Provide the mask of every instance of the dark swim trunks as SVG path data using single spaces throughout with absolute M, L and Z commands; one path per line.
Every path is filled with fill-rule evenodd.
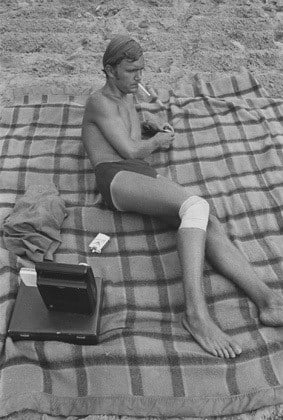
M 117 210 L 112 200 L 110 188 L 111 183 L 115 175 L 121 171 L 126 171 L 138 173 L 154 178 L 158 175 L 155 169 L 150 166 L 147 162 L 137 159 L 128 159 L 115 162 L 104 162 L 97 164 L 95 168 L 95 172 L 97 187 L 103 198 L 108 206 L 113 210 Z

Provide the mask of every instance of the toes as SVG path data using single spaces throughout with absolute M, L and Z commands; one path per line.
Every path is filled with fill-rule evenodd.
M 224 356 L 224 355 L 221 350 L 221 348 L 216 345 L 212 345 L 211 343 L 206 343 L 204 344 L 200 342 L 199 343 L 203 349 L 214 356 L 223 358 Z
M 236 356 L 236 354 L 231 344 L 229 343 L 227 347 L 227 350 L 229 354 L 229 358 L 235 358 Z
M 226 348 L 229 355 L 229 360 L 230 358 L 234 359 L 236 357 L 236 353 L 234 349 L 232 344 L 230 343 L 229 342 Z
M 237 343 L 233 343 L 233 349 L 236 354 L 236 355 L 240 355 L 242 353 L 242 349 Z
M 241 348 L 237 353 L 230 343 L 221 343 L 221 344 L 206 346 L 207 350 L 214 355 L 221 358 L 225 358 L 227 359 L 234 358 L 239 354 L 241 353 Z
M 234 358 L 239 355 L 242 351 L 240 347 L 237 344 L 236 346 L 231 344 L 232 343 L 226 343 L 221 346 L 222 347 L 217 347 L 217 353 L 219 357 L 225 358 L 227 359 Z
M 242 349 L 241 348 L 237 343 L 233 342 L 232 343 L 228 343 L 227 349 L 231 358 L 234 358 L 242 353 Z
M 216 357 L 219 357 L 218 352 L 214 349 L 207 349 L 208 352 L 212 354 Z
M 217 357 L 224 358 L 229 358 L 229 354 L 222 344 L 213 342 L 206 342 L 202 347 L 208 351 L 210 353 Z
M 228 350 L 228 344 L 226 348 L 222 348 L 222 351 L 224 355 L 224 357 L 228 359 L 229 358 L 234 356 L 230 356 L 230 354 Z
M 223 341 L 225 342 L 221 342 L 216 345 L 215 348 L 217 348 L 217 352 L 220 358 L 221 357 L 225 357 L 226 359 L 233 358 L 234 358 L 242 352 L 242 350 L 240 346 L 236 343 L 235 342 Z
M 218 357 L 225 358 L 225 356 L 223 350 L 222 351 L 221 347 L 216 347 L 215 349 L 217 353 Z
M 204 340 L 198 337 L 198 338 L 199 339 L 195 338 L 196 340 L 203 349 L 209 353 L 217 357 L 224 357 L 219 352 L 220 348 L 216 345 L 214 345 L 208 340 Z
M 181 321 L 184 327 L 194 338 L 202 348 L 214 356 L 227 359 L 231 358 L 235 358 L 237 355 L 241 354 L 242 350 L 240 346 L 236 342 L 230 341 L 229 337 L 224 334 L 219 329 L 215 329 L 214 335 L 210 332 L 204 331 L 202 335 L 195 332 L 193 328 L 191 328 L 185 316 L 183 316 Z

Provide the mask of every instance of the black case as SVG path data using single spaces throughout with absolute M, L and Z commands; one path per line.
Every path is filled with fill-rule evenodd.
M 35 269 L 37 273 L 37 286 L 43 300 L 47 308 L 52 311 L 56 311 L 83 314 L 93 314 L 95 310 L 97 294 L 95 279 L 91 267 L 87 265 L 77 265 L 49 262 L 39 262 L 35 264 Z
M 99 344 L 99 339 L 100 321 L 103 304 L 103 279 L 99 277 L 95 277 L 97 296 L 95 311 L 93 315 L 49 311 L 44 303 L 37 287 L 26 286 L 21 280 L 18 293 L 12 314 L 8 330 L 8 335 L 13 341 L 22 340 L 45 340 L 69 342 L 73 344 L 86 345 L 95 345 Z

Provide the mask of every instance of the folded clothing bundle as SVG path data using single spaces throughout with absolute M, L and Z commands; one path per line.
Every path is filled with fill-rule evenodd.
M 15 205 L 11 214 L 6 217 L 3 224 L 4 237 L 3 237 L 6 248 L 17 255 L 25 257 L 35 262 L 46 260 L 53 260 L 53 254 L 59 246 L 61 242 L 60 235 L 60 229 L 67 214 L 64 201 L 59 195 L 58 191 L 53 183 L 49 183 L 45 185 L 30 185 L 24 195 L 16 201 Z

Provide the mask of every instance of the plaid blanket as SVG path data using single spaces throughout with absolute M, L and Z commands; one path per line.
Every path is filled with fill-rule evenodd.
M 120 415 L 174 417 L 226 415 L 244 412 L 267 406 L 283 403 L 283 329 L 266 327 L 259 323 L 255 305 L 227 279 L 221 276 L 206 262 L 204 272 L 204 289 L 210 314 L 220 327 L 243 345 L 243 353 L 237 359 L 223 360 L 206 353 L 181 326 L 180 320 L 184 307 L 181 271 L 176 248 L 176 231 L 157 219 L 128 213 L 123 214 L 106 209 L 99 201 L 93 172 L 80 138 L 83 105 L 73 102 L 51 102 L 46 95 L 35 104 L 27 95 L 21 104 L 5 108 L 2 113 L 1 130 L 0 223 L 12 211 L 16 199 L 24 194 L 29 184 L 53 181 L 69 211 L 61 230 L 62 243 L 55 255 L 56 262 L 73 263 L 88 262 L 96 273 L 104 278 L 105 292 L 101 326 L 101 343 L 96 346 L 82 346 L 56 342 L 13 341 L 5 335 L 18 288 L 19 259 L 4 249 L 2 231 L 0 238 L 1 253 L 0 312 L 1 365 L 0 386 L 0 416 L 26 409 L 57 415 L 115 414 Z M 250 74 L 244 73 L 209 83 L 198 81 L 181 93 L 170 91 L 165 99 L 166 112 L 160 110 L 157 104 L 139 103 L 137 108 L 142 118 L 164 117 L 175 127 L 176 137 L 173 148 L 167 152 L 155 152 L 148 160 L 162 174 L 185 186 L 191 194 L 198 194 L 208 200 L 213 211 L 217 215 L 228 235 L 255 268 L 259 277 L 281 294 L 283 287 L 283 251 L 282 230 L 283 100 L 269 98 Z M 112 238 L 100 255 L 90 253 L 88 245 L 98 232 L 108 234 Z

